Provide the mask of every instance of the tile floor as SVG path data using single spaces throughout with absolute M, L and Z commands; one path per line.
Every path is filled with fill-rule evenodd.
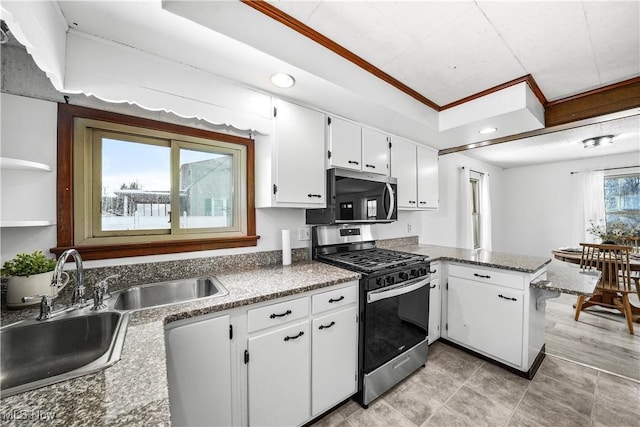
M 616 376 L 553 356 L 547 356 L 533 380 L 529 381 L 462 351 L 437 341 L 431 346 L 427 365 L 376 400 L 365 410 L 352 400 L 317 421 L 312 427 L 389 426 L 528 426 L 532 427 L 547 426 L 607 426 L 640 427 L 640 383 Z

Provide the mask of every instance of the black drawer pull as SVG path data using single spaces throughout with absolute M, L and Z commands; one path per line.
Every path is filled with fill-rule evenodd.
M 430 274 L 435 274 L 437 271 L 437 269 L 433 270 L 432 271 L 431 269 Z
M 430 290 L 431 289 L 437 288 L 436 287 L 435 283 L 434 285 L 430 286 Z
M 309 198 L 314 197 L 320 198 L 323 196 L 319 194 L 308 194 L 308 197 L 311 197 Z
M 407 201 L 411 204 L 415 204 L 417 202 L 415 201 L 411 200 Z
M 327 329 L 335 325 L 335 321 L 331 321 L 329 325 L 321 325 L 319 326 L 319 330 L 326 329 Z
M 344 300 L 345 297 L 344 296 L 340 296 L 340 298 L 335 299 L 331 298 L 328 302 L 331 303 L 338 302 Z
M 285 342 L 291 340 L 296 339 L 304 335 L 304 333 L 305 332 L 301 331 L 295 336 L 286 336 L 284 339 Z
M 426 204 L 426 202 L 425 201 L 421 201 L 418 203 L 422 204 Z
M 374 168 L 375 170 L 375 165 L 368 164 L 364 165 L 369 168 Z
M 274 313 L 269 316 L 271 317 L 269 318 L 274 319 L 278 317 L 283 317 L 288 315 L 292 313 L 291 310 L 287 310 L 286 312 L 280 314 L 276 314 Z
M 482 278 L 490 279 L 491 277 L 492 276 L 486 275 L 482 275 L 475 273 L 474 272 L 474 276 Z
M 498 295 L 498 296 L 503 299 L 514 301 L 518 301 L 516 300 L 518 299 L 510 297 L 506 297 L 501 294 Z
M 349 159 L 348 163 L 351 164 L 359 165 L 359 162 L 350 160 Z

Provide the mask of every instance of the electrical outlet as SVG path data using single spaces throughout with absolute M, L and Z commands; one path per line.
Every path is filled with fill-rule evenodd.
M 409 222 L 407 225 L 407 232 L 410 233 L 411 233 L 412 229 L 412 226 Z
M 298 240 L 303 241 L 309 241 L 310 239 L 310 228 L 308 227 L 302 227 L 298 229 L 299 233 L 299 237 Z

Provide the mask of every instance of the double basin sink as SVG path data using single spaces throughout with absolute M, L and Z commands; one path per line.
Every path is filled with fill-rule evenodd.
M 191 301 L 209 297 L 221 297 L 229 293 L 215 277 L 203 277 L 162 282 L 139 286 L 115 292 L 106 301 L 107 309 L 95 311 L 88 306 L 49 320 L 25 320 L 0 329 L 0 372 L 0 389 L 3 397 L 23 392 L 104 369 L 116 363 L 120 358 L 130 314 L 135 311 Z

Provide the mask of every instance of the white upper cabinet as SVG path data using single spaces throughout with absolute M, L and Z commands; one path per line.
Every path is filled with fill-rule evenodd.
M 391 173 L 393 177 L 397 178 L 397 196 L 398 208 L 411 209 L 417 208 L 417 179 L 416 156 L 416 145 L 406 140 L 399 138 L 393 138 L 391 152 Z
M 369 128 L 365 128 L 356 123 L 334 117 L 327 117 L 327 144 L 329 153 L 328 164 L 329 168 L 335 167 L 384 175 L 389 175 L 389 139 L 386 134 Z
M 316 208 L 325 206 L 325 176 L 324 115 L 325 114 L 277 99 L 274 104 L 274 133 L 268 138 L 259 137 L 256 141 L 256 207 L 273 207 Z
M 437 209 L 439 200 L 439 192 L 438 188 L 439 184 L 438 177 L 438 154 L 435 150 L 421 146 L 417 146 L 417 172 L 418 180 L 417 184 L 418 198 L 418 208 L 433 209 Z
M 328 133 L 327 131 L 329 152 L 331 153 L 329 159 L 329 166 L 334 167 L 361 171 L 362 161 L 362 129 L 360 125 L 333 117 L 328 117 L 327 119 Z
M 391 175 L 397 178 L 398 208 L 407 210 L 418 209 L 438 209 L 438 153 L 433 149 L 418 145 L 410 141 L 400 138 L 393 138 L 391 150 Z
M 368 128 L 363 128 L 362 133 L 362 155 L 363 165 L 362 170 L 367 172 L 376 173 L 384 175 L 389 175 L 389 137 L 384 133 Z

